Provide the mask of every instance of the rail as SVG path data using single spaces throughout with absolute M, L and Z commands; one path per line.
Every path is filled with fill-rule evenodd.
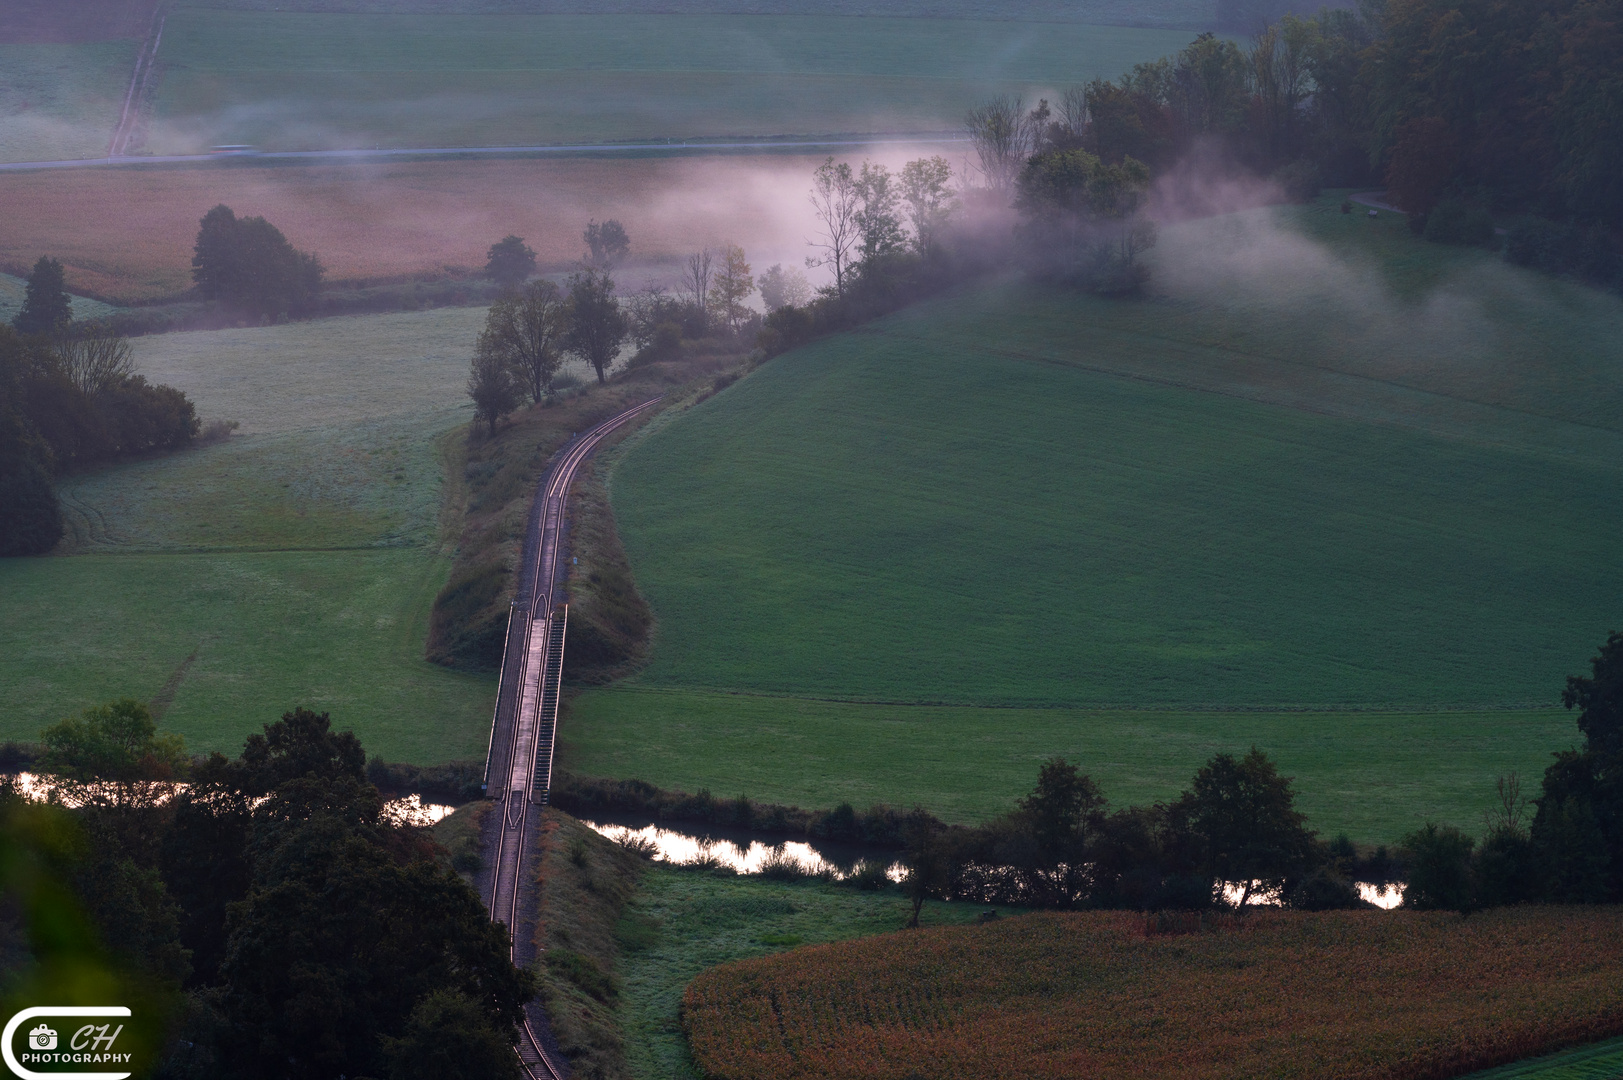
M 603 438 L 654 406 L 657 397 L 606 420 L 572 441 L 559 455 L 539 487 L 527 529 L 525 556 L 510 616 L 487 756 L 485 787 L 487 797 L 499 801 L 489 902 L 490 918 L 509 927 L 513 963 L 529 959 L 520 945 L 521 904 L 531 845 L 532 806 L 546 804 L 549 797 L 568 613 L 567 604 L 558 605 L 562 574 L 567 497 L 577 469 Z M 516 1049 L 525 1072 L 533 1080 L 563 1080 L 566 1070 L 553 1060 L 538 1035 L 528 1006 Z

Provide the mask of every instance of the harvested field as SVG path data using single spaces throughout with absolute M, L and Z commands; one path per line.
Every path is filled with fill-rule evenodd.
M 819 156 L 743 155 L 699 158 L 452 160 L 310 166 L 219 165 L 0 174 L 0 203 L 15 210 L 0 220 L 0 269 L 23 274 L 40 254 L 51 254 L 65 262 L 70 289 L 104 298 L 136 300 L 172 295 L 190 288 L 190 256 L 199 219 L 213 204 L 226 203 L 241 214 L 266 216 L 297 246 L 319 254 L 332 280 L 384 277 L 483 266 L 488 245 L 510 232 L 523 236 L 548 268 L 563 269 L 584 253 L 580 235 L 588 219 L 619 218 L 630 232 L 634 262 L 660 261 L 723 239 L 741 243 L 756 263 L 799 262 L 810 227 L 806 192 Z M 921 147 L 877 149 L 871 157 L 894 163 L 929 152 Z M 627 268 L 620 277 L 635 285 L 638 272 Z
M 684 996 L 683 1019 L 699 1071 L 714 1078 L 880 1078 L 969 1075 L 999 1080 L 1086 1076 L 1103 1080 L 1175 1076 L 1189 1080 L 1252 1077 L 1414 1080 L 1445 1077 L 1623 1031 L 1623 911 L 1615 908 L 1502 909 L 1467 918 L 1441 913 L 1260 913 L 1220 933 L 1145 937 L 1143 915 L 1115 913 L 1033 915 L 970 928 L 943 928 L 815 947 L 726 965 L 698 976 Z

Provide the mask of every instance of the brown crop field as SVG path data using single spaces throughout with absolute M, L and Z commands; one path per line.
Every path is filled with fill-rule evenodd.
M 1070 1078 L 1371 1078 L 1437 1080 L 1623 1031 L 1623 912 L 1615 908 L 1502 909 L 1472 916 L 1409 912 L 1259 913 L 1219 933 L 1145 936 L 1145 916 L 1123 913 L 1041 914 L 974 927 L 938 928 L 813 947 L 725 965 L 699 975 L 685 994 L 683 1015 L 696 1065 L 712 1078 L 874 1078 L 973 1076 L 987 1080 Z
M 318 253 L 333 280 L 386 277 L 482 266 L 488 246 L 510 232 L 524 237 L 546 267 L 563 268 L 582 255 L 581 233 L 589 218 L 622 220 L 632 238 L 632 262 L 661 262 L 701 246 L 729 241 L 742 244 L 756 262 L 799 261 L 812 228 L 806 194 L 818 156 L 752 155 L 748 156 L 457 160 L 306 166 L 220 165 L 20 172 L 0 175 L 0 269 L 23 274 L 42 253 L 62 259 L 73 291 L 117 301 L 147 300 L 179 293 L 190 287 L 190 255 L 200 217 L 222 201 L 241 214 L 266 216 L 297 246 Z M 892 163 L 927 153 L 922 147 L 876 148 L 870 156 Z

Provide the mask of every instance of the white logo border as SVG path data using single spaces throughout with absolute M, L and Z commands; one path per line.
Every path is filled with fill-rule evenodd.
M 26 1069 L 17 1061 L 12 1048 L 12 1043 L 16 1030 L 28 1020 L 37 1017 L 114 1017 L 127 1018 L 132 1015 L 130 1008 L 119 1006 L 63 1006 L 59 1007 L 33 1007 L 22 1010 L 13 1016 L 0 1035 L 0 1051 L 7 1066 L 22 1080 L 127 1080 L 131 1072 L 59 1072 L 41 1073 Z

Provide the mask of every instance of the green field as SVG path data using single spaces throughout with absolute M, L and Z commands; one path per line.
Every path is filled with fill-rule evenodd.
M 0 161 L 31 161 L 91 158 L 105 155 L 124 100 L 139 45 L 136 41 L 104 41 L 74 44 L 0 44 Z
M 1460 1080 L 1614 1080 L 1623 1074 L 1623 1039 L 1614 1039 L 1577 1049 L 1472 1074 Z
M 1010 283 L 935 302 L 785 356 L 687 414 L 658 420 L 621 455 L 609 482 L 626 549 L 659 623 L 651 662 L 629 687 L 584 694 L 565 733 L 565 768 L 716 790 L 821 805 L 843 798 L 917 799 L 963 818 L 1008 805 L 1047 753 L 1078 753 L 1118 800 L 1175 794 L 1208 748 L 1263 745 L 1299 776 L 1317 828 L 1390 839 L 1427 815 L 1473 827 L 1498 771 L 1536 773 L 1576 732 L 1550 707 L 1623 612 L 1623 339 L 1617 298 L 1511 271 L 1486 255 L 1420 244 L 1393 222 L 1307 210 L 1260 212 L 1165 230 L 1157 299 L 1121 304 Z M 806 760 L 786 750 L 796 710 L 806 710 Z M 747 735 L 774 708 L 779 739 Z M 1019 706 L 1021 711 L 921 709 L 925 705 Z
M 181 10 L 170 17 L 159 56 L 164 72 L 148 146 L 156 153 L 193 151 L 218 143 L 249 143 L 271 149 L 358 146 L 465 146 L 850 132 L 956 129 L 965 110 L 991 94 L 1010 90 L 1047 93 L 1098 76 L 1111 77 L 1183 46 L 1191 35 L 1185 30 L 945 19 L 865 18 L 812 15 L 442 15 L 320 14 Z
M 493 680 L 440 669 L 422 659 L 428 611 L 451 566 L 442 535 L 442 453 L 449 430 L 467 421 L 461 399 L 469 343 L 482 311 L 453 309 L 136 339 L 138 366 L 148 377 L 186 389 L 204 416 L 237 419 L 247 434 L 219 444 L 68 478 L 60 486 L 70 533 L 57 557 L 4 560 L 0 565 L 0 677 L 9 694 L 0 738 L 33 738 L 46 722 L 96 702 L 128 694 L 161 706 L 164 724 L 197 749 L 239 750 L 242 737 L 298 703 L 331 711 L 337 724 L 355 729 L 369 749 L 393 760 L 429 762 L 481 756 L 488 731 Z

